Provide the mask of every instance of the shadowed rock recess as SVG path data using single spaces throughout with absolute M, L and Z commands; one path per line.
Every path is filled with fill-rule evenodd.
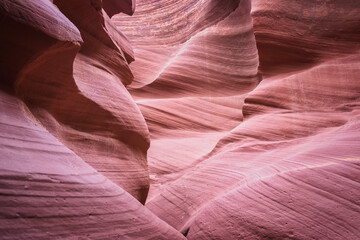
M 354 240 L 360 238 L 360 2 L 355 0 L 57 0 L 0 0 L 0 239 L 192 239 L 196 240 L 209 239 L 324 239 Z

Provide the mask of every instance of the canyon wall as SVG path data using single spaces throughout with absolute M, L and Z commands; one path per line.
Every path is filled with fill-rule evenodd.
M 185 239 L 227 239 L 360 239 L 360 33 L 360 3 L 354 0 L 227 0 L 164 0 L 52 0 L 0 0 L 0 46 L 2 54 L 0 58 L 0 125 L 1 131 L 0 152 L 0 239 L 57 239 L 62 238 L 105 239 Z
M 149 186 L 149 180 L 146 153 L 150 141 L 146 124 L 138 108 L 124 86 L 131 83 L 133 76 L 127 64 L 133 59 L 132 49 L 126 38 L 112 26 L 109 18 L 101 6 L 101 1 L 53 1 L 8 1 L 0 1 L 1 19 L 1 133 L 1 177 L 0 212 L 1 218 L 0 239 L 66 239 L 183 239 L 182 235 L 156 216 L 139 202 L 145 202 Z
M 229 8 L 220 1 L 188 1 L 181 4 L 177 1 L 138 1 L 137 10 L 132 17 L 139 21 L 130 21 L 130 17 L 120 15 L 114 16 L 114 24 L 125 33 L 133 44 L 136 60 L 130 67 L 134 73 L 134 81 L 129 90 L 138 104 L 148 124 L 151 137 L 151 146 L 148 153 L 151 187 L 146 206 L 161 218 L 192 239 L 353 239 L 359 237 L 358 210 L 360 195 L 358 172 L 360 147 L 359 140 L 359 38 L 359 4 L 353 1 L 239 1 L 235 9 Z M 181 18 L 184 23 L 196 13 L 201 20 L 206 13 L 208 21 L 189 22 L 184 26 L 177 25 Z M 173 16 L 171 11 L 178 11 L 182 6 L 182 16 Z M 142 23 L 150 20 L 153 31 L 146 28 Z M 192 30 L 194 24 L 199 31 Z M 213 19 L 218 19 L 208 27 Z M 189 9 L 192 4 L 198 7 Z

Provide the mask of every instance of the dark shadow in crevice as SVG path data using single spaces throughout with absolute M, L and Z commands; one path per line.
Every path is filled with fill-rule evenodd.
M 187 228 L 181 232 L 186 238 L 190 230 L 190 227 Z

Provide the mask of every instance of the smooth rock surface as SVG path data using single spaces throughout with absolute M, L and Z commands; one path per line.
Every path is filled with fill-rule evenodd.
M 125 33 L 134 46 L 135 61 L 129 65 L 134 73 L 134 81 L 129 87 L 130 92 L 139 106 L 147 122 L 152 140 L 148 155 L 151 182 L 152 182 L 149 200 L 159 193 L 169 183 L 183 175 L 187 170 L 198 163 L 200 158 L 211 150 L 220 138 L 242 121 L 242 104 L 247 93 L 252 90 L 259 82 L 260 78 L 258 74 L 258 57 L 250 13 L 250 1 L 230 1 L 225 4 L 220 1 L 192 1 L 198 8 L 190 8 L 189 3 L 168 1 L 161 3 L 145 1 L 138 1 L 137 10 L 133 17 L 139 20 L 130 22 L 126 16 L 118 15 L 112 18 L 118 29 Z M 154 10 L 152 16 L 153 28 L 158 28 L 163 37 L 157 37 L 158 33 L 145 31 L 142 21 L 148 18 L 148 9 Z M 165 18 L 164 14 L 168 9 L 175 10 L 168 6 L 175 6 L 186 13 L 178 18 Z M 198 21 L 188 20 L 188 25 L 179 28 L 180 19 L 192 19 L 193 14 L 198 16 Z M 164 25 L 177 31 L 162 29 Z M 209 19 L 206 22 L 199 20 L 203 18 Z M 142 32 L 142 38 L 137 37 Z
M 360 2 L 353 0 L 228 0 L 163 0 L 39 0 L 0 0 L 0 142 L 0 239 L 185 239 L 245 239 L 360 239 L 360 27 Z
M 112 92 L 107 91 L 102 95 L 95 96 L 94 90 L 106 90 L 95 82 L 87 81 L 100 89 L 91 88 L 80 80 L 82 76 L 92 80 L 100 66 L 81 62 L 84 58 L 78 51 L 85 51 L 81 44 L 87 45 L 88 37 L 72 23 L 49 1 L 15 1 L 0 1 L 1 19 L 1 59 L 0 126 L 1 137 L 0 146 L 0 239 L 183 239 L 182 235 L 152 213 L 119 185 L 123 186 L 130 192 L 141 200 L 146 198 L 148 183 L 147 165 L 145 156 L 148 143 L 147 129 L 141 114 L 120 80 L 115 73 L 104 75 L 102 79 L 113 85 Z M 127 102 L 123 106 L 130 118 L 118 112 L 110 112 L 110 104 L 120 99 Z M 89 158 L 100 159 L 101 152 L 109 153 L 120 145 L 124 151 L 115 151 L 125 157 L 106 155 L 97 165 Z M 119 173 L 113 177 L 102 170 L 104 176 L 86 162 L 101 170 L 108 164 L 108 168 L 116 172 L 119 163 L 123 162 Z M 86 65 L 89 72 L 93 71 L 93 75 L 86 75 L 79 70 Z M 134 132 L 141 132 L 140 141 Z M 94 56 L 92 63 L 101 62 Z M 112 157 L 113 162 L 107 163 L 106 159 Z M 111 93 L 118 97 L 110 100 Z M 115 56 L 122 56 L 119 50 Z M 77 70 L 81 76 L 76 78 Z M 123 69 L 120 74 L 127 74 Z M 128 135 L 119 134 L 124 132 Z
M 245 72 L 254 69 L 253 76 L 257 74 L 257 58 L 250 57 L 252 40 L 241 35 L 241 30 L 246 31 L 247 21 L 251 30 L 252 22 L 246 15 L 250 8 L 249 1 L 239 1 L 238 8 L 220 21 L 190 37 L 179 30 L 177 35 L 172 31 L 162 34 L 163 38 L 157 38 L 161 31 L 146 32 L 143 25 L 121 26 L 123 16 L 117 15 L 113 20 L 134 44 L 135 60 L 130 66 L 134 73 L 134 80 L 129 90 L 139 105 L 149 126 L 152 142 L 148 155 L 152 185 L 146 206 L 171 225 L 192 239 L 310 239 L 355 239 L 359 237 L 358 213 L 359 185 L 357 180 L 360 148 L 358 137 L 359 107 L 359 47 L 358 16 L 359 4 L 354 1 L 256 1 L 252 2 L 251 14 L 257 48 L 251 53 L 259 55 L 259 72 L 258 79 L 263 81 L 253 90 L 241 84 L 241 77 L 234 72 L 234 86 L 231 78 L 226 73 L 233 71 Z M 161 4 L 155 10 L 153 2 L 139 1 L 139 12 L 133 15 L 141 20 L 150 15 L 142 14 L 142 10 L 153 9 L 152 21 L 162 26 L 177 26 L 176 20 L 158 17 L 167 8 Z M 338 179 L 336 169 L 345 173 L 353 181 L 347 196 L 348 205 L 336 196 L 346 188 L 347 179 Z M 296 179 L 309 175 L 313 176 L 306 184 L 329 182 L 328 195 L 322 195 L 323 185 L 304 190 L 304 183 Z M 232 40 L 224 41 L 224 32 L 230 34 Z M 262 178 L 266 180 L 271 190 L 264 188 Z M 322 216 L 304 224 L 303 222 L 313 218 L 313 214 Z M 237 117 L 231 117 L 235 108 L 239 109 Z M 239 54 L 231 47 L 234 42 L 239 49 Z M 241 36 L 242 43 L 234 41 L 235 36 Z M 274 211 L 278 211 L 276 220 L 272 221 Z M 231 55 L 238 60 L 232 65 Z M 280 180 L 284 176 L 289 176 L 290 180 Z M 269 191 L 265 196 L 259 195 L 264 191 Z M 285 197 L 276 193 L 285 191 Z M 286 201 L 288 196 L 291 200 L 291 206 Z M 328 209 L 329 215 L 320 214 Z M 276 200 L 284 208 L 277 207 Z M 221 118 L 222 113 L 230 119 Z M 141 31 L 146 36 L 139 38 Z M 305 194 L 307 201 L 302 200 Z M 244 105 L 240 99 L 245 99 Z
M 184 239 L 182 235 L 157 217 L 128 193 L 92 168 L 43 128 L 40 123 L 35 120 L 25 105 L 15 97 L 0 91 L 0 107 L 1 111 L 0 122 L 1 137 L 0 152 L 0 239 L 165 239 Z
M 252 0 L 252 14 L 260 61 L 261 62 L 259 70 L 263 75 L 269 76 L 281 73 L 287 73 L 306 69 L 319 63 L 333 58 L 350 54 L 359 49 L 360 25 L 360 11 L 358 2 L 351 0 L 344 1 L 338 0 L 307 0 L 301 1 L 293 0 L 289 1 L 285 0 L 266 1 L 258 0 Z
M 149 186 L 149 181 L 146 157 L 146 152 L 149 145 L 148 131 L 142 115 L 123 84 L 130 83 L 132 79 L 132 74 L 127 63 L 125 51 L 130 46 L 120 47 L 127 42 L 117 36 L 115 28 L 108 27 L 110 20 L 103 10 L 98 10 L 90 4 L 91 0 L 82 0 L 75 3 L 67 1 L 54 1 L 58 9 L 63 12 L 76 26 L 72 25 L 79 33 L 78 38 L 84 42 L 79 50 L 79 45 L 71 47 L 68 43 L 52 45 L 49 50 L 40 54 L 36 52 L 36 59 L 26 64 L 17 76 L 15 87 L 17 94 L 23 99 L 33 114 L 43 125 L 50 132 L 85 161 L 144 203 L 146 198 Z M 39 37 L 34 34 L 30 35 L 23 32 L 18 32 L 18 39 L 25 37 L 37 43 Z M 24 53 L 7 51 L 8 55 L 15 54 L 21 59 Z M 54 26 L 49 24 L 48 32 L 62 30 Z M 57 9 L 53 4 L 50 9 Z M 129 49 L 128 55 L 132 54 Z M 43 20 L 42 16 L 37 17 Z M 17 46 L 15 41 L 13 45 Z

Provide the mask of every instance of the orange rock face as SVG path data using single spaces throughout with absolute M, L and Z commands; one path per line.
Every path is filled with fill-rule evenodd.
M 357 1 L 323 0 L 310 1 L 210 0 L 164 0 L 52 0 L 0 0 L 0 75 L 2 80 L 0 87 L 0 239 L 7 239 L 308 239 L 360 239 L 360 5 Z

